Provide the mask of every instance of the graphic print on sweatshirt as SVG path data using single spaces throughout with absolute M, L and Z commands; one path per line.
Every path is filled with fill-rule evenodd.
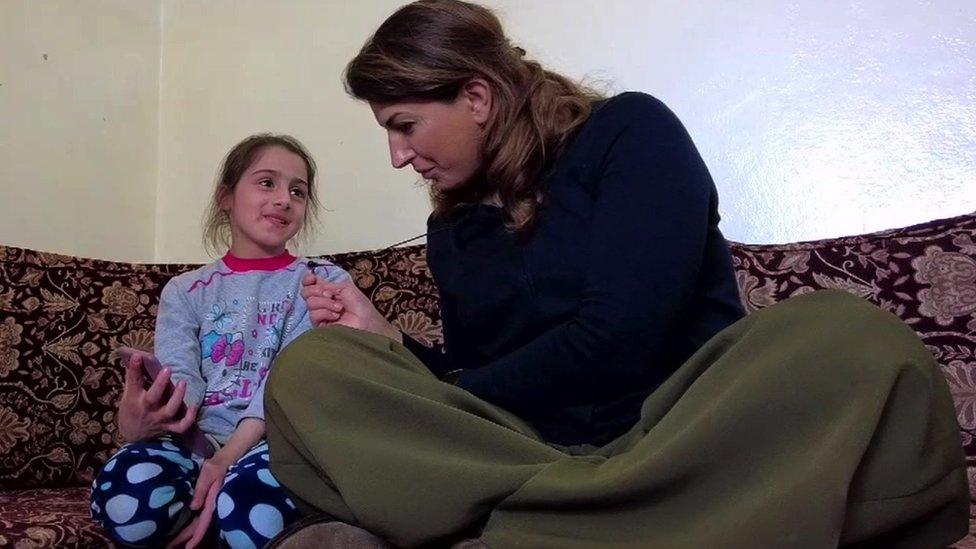
M 257 387 L 263 383 L 269 370 L 271 362 L 280 348 L 284 334 L 294 332 L 300 319 L 293 316 L 295 296 L 290 292 L 281 300 L 257 301 L 252 297 L 213 304 L 210 312 L 204 316 L 213 329 L 201 336 L 201 359 L 202 371 L 212 372 L 204 398 L 204 405 L 209 406 L 219 405 L 239 399 L 251 399 Z
M 332 263 L 313 262 L 289 256 L 272 265 L 265 263 L 255 267 L 245 260 L 225 258 L 171 279 L 163 289 L 157 317 L 155 352 L 162 363 L 172 368 L 174 382 L 184 380 L 188 383 L 185 401 L 188 405 L 202 405 L 198 419 L 199 427 L 223 445 L 241 420 L 249 417 L 264 418 L 263 395 L 264 385 L 275 357 L 282 348 L 311 327 L 305 302 L 301 296 L 302 278 L 312 270 L 316 276 L 332 282 L 348 281 L 350 275 Z

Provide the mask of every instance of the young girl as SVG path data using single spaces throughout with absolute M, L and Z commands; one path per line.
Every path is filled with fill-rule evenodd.
M 300 295 L 302 277 L 309 272 L 336 281 L 348 279 L 348 274 L 333 264 L 296 258 L 287 251 L 286 244 L 302 231 L 317 206 L 314 162 L 299 142 L 290 136 L 262 134 L 247 138 L 227 153 L 206 222 L 205 239 L 211 250 L 230 247 L 221 259 L 171 280 L 163 289 L 157 318 L 155 352 L 165 369 L 147 390 L 143 387 L 137 362 L 127 366 L 126 390 L 119 408 L 119 428 L 128 441 L 107 463 L 92 485 L 92 516 L 106 528 L 117 542 L 127 546 L 154 547 L 169 543 L 193 546 L 201 542 L 215 521 L 221 538 L 232 547 L 261 547 L 298 516 L 298 512 L 269 471 L 263 405 L 264 381 L 278 351 L 310 327 L 307 307 Z M 197 409 L 196 424 L 212 443 L 215 452 L 210 458 L 194 454 L 178 435 L 191 426 Z

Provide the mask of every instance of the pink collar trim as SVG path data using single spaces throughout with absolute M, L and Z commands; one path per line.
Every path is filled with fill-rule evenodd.
M 282 254 L 274 257 L 249 259 L 245 258 L 239 258 L 228 252 L 222 258 L 223 262 L 234 272 L 262 271 L 275 271 L 281 269 L 290 265 L 296 258 L 287 251 Z

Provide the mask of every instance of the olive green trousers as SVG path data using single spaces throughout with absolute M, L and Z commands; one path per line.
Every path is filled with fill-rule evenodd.
M 941 547 L 963 537 L 968 529 L 969 495 L 960 440 L 948 386 L 929 352 L 906 324 L 865 301 L 841 292 L 825 291 L 796 297 L 752 314 L 715 336 L 645 400 L 639 422 L 628 432 L 602 448 L 570 453 L 547 445 L 525 421 L 454 386 L 440 382 L 406 348 L 384 337 L 339 326 L 312 330 L 281 351 L 264 395 L 272 472 L 306 509 L 314 509 L 367 529 L 401 546 L 440 545 L 463 536 L 479 537 L 492 548 L 737 547 Z

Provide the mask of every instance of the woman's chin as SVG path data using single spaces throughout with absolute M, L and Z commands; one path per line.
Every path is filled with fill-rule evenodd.
M 435 190 L 439 192 L 444 192 L 450 190 L 456 186 L 447 181 L 440 179 L 426 179 L 426 182 Z

